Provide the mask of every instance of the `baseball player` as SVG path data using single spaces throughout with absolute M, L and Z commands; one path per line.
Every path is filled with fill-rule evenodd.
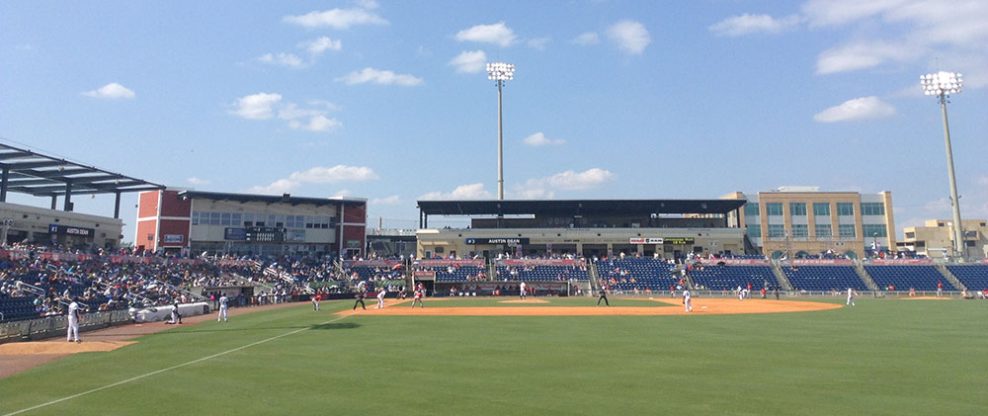
M 69 342 L 81 343 L 81 340 L 79 336 L 79 325 L 81 318 L 80 303 L 79 305 L 77 296 L 68 306 L 68 317 L 67 340 Z
M 319 293 L 315 293 L 311 298 L 313 305 L 314 311 L 319 311 L 320 309 L 321 294 Z
M 683 292 L 683 302 L 685 310 L 688 313 L 692 311 L 691 297 L 691 293 L 688 289 L 684 289 Z
M 377 295 L 377 299 L 378 301 L 377 305 L 377 309 L 383 309 L 384 307 L 384 300 L 387 293 L 386 287 L 382 286 L 379 291 Z
M 179 302 L 175 301 L 173 304 L 173 308 L 171 314 L 170 321 L 166 322 L 168 324 L 182 324 L 181 316 L 179 312 Z
M 849 287 L 847 291 L 847 298 L 846 305 L 851 306 L 855 306 L 854 300 L 855 294 L 854 289 Z
M 520 291 L 520 299 L 524 301 L 527 297 L 527 286 L 525 282 L 521 282 L 519 287 Z
M 423 298 L 424 296 L 424 290 L 425 292 L 424 286 L 420 283 L 414 292 L 412 304 L 411 305 L 413 309 L 417 302 L 421 308 L 424 308 Z
M 601 301 L 605 302 L 605 306 L 609 306 L 609 302 L 607 298 L 607 291 L 606 287 L 602 286 L 601 286 L 597 303 L 598 307 Z
M 229 301 L 225 293 L 220 295 L 219 302 L 219 311 L 217 319 L 217 323 L 221 321 L 226 322 L 228 321 L 228 303 Z

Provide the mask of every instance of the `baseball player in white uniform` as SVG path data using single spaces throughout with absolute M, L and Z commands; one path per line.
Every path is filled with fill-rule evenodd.
M 79 324 L 81 316 L 80 306 L 76 297 L 68 306 L 68 317 L 67 340 L 69 342 L 73 342 L 80 343 L 81 341 L 79 334 Z
M 219 300 L 219 311 L 218 315 L 217 322 L 221 321 L 226 322 L 228 321 L 228 299 L 226 295 L 222 294 Z
M 520 299 L 525 300 L 527 297 L 527 286 L 525 282 L 521 282 L 519 286 L 520 294 Z
M 854 289 L 849 287 L 847 290 L 847 298 L 846 305 L 851 306 L 855 306 L 854 300 L 855 294 Z
M 687 289 L 686 288 L 683 292 L 683 302 L 685 310 L 687 313 L 692 311 L 691 296 L 691 292 Z
M 377 299 L 378 301 L 377 305 L 377 309 L 383 309 L 384 307 L 384 299 L 386 295 L 387 291 L 386 288 L 382 286 L 379 291 L 377 295 Z

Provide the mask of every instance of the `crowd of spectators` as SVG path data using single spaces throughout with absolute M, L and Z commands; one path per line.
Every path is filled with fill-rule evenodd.
M 57 246 L 11 244 L 0 248 L 0 311 L 7 300 L 31 298 L 35 316 L 64 315 L 64 309 L 75 297 L 90 311 L 102 311 L 183 303 L 215 297 L 216 293 L 207 293 L 208 288 L 239 287 L 255 287 L 253 296 L 245 296 L 242 304 L 261 304 L 282 302 L 301 293 L 310 293 L 310 284 L 321 291 L 344 290 L 338 282 L 347 281 L 335 258 L 298 256 L 176 256 L 126 250 L 75 250 Z

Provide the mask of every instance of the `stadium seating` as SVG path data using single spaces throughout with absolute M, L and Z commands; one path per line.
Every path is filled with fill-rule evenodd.
M 894 285 L 897 290 L 906 290 L 910 288 L 925 291 L 935 291 L 937 288 L 937 283 L 942 281 L 944 290 L 957 290 L 939 272 L 934 266 L 924 265 L 866 265 L 865 269 L 875 282 L 879 288 L 886 288 L 890 285 Z
M 960 282 L 966 286 L 968 290 L 975 291 L 980 291 L 988 289 L 988 265 L 951 265 L 947 266 L 950 272 L 956 276 Z
M 753 289 L 757 290 L 763 287 L 770 287 L 778 285 L 770 266 L 731 265 L 733 266 L 706 266 L 701 269 L 696 267 L 690 272 L 690 276 L 695 286 L 713 290 L 728 290 L 740 286 L 745 287 L 750 283 Z
M 516 266 L 510 267 L 497 265 L 498 281 L 549 282 L 575 280 L 586 281 L 590 279 L 587 270 L 579 267 L 569 266 L 538 265 L 532 266 Z
M 678 283 L 678 277 L 674 276 L 669 265 L 666 261 L 652 258 L 628 258 L 599 261 L 597 265 L 599 277 L 615 291 L 630 291 L 639 290 L 666 291 L 670 286 Z
M 795 268 L 787 266 L 782 268 L 794 289 L 798 290 L 819 291 L 836 291 L 845 290 L 850 287 L 856 290 L 867 290 L 867 286 L 857 274 L 852 266 L 815 266 L 800 266 Z

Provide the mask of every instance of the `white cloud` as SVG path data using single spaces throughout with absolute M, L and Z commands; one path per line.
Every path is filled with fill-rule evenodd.
M 742 15 L 730 17 L 708 27 L 708 29 L 717 35 L 734 37 L 756 33 L 767 33 L 772 34 L 779 33 L 797 26 L 800 22 L 800 17 L 796 15 L 787 16 L 786 18 L 777 19 L 769 15 L 761 14 L 742 14 Z
M 582 172 L 576 172 L 569 170 L 556 174 L 546 178 L 548 184 L 555 188 L 565 190 L 583 190 L 593 188 L 603 184 L 614 180 L 616 175 L 608 170 L 597 168 L 592 168 Z
M 335 199 L 340 199 L 348 197 L 352 195 L 352 192 L 348 189 L 341 189 L 329 197 Z
M 343 125 L 340 121 L 328 116 L 328 112 L 334 110 L 335 106 L 331 103 L 317 100 L 310 100 L 311 108 L 303 108 L 292 102 L 282 102 L 282 95 L 275 93 L 258 93 L 239 98 L 235 104 L 235 108 L 231 113 L 242 118 L 254 120 L 265 120 L 277 116 L 277 118 L 286 122 L 289 128 L 313 132 L 329 132 Z
M 372 83 L 382 85 L 415 86 L 419 85 L 423 83 L 422 79 L 409 74 L 400 74 L 387 70 L 381 70 L 368 67 L 359 71 L 355 71 L 343 77 L 337 79 L 337 81 L 341 81 L 349 85 Z
M 839 105 L 828 108 L 819 113 L 814 116 L 814 120 L 827 123 L 836 122 L 862 120 L 890 117 L 896 113 L 895 108 L 889 104 L 874 96 L 867 96 L 853 99 L 846 101 Z
M 526 145 L 536 147 L 552 145 L 560 145 L 565 144 L 565 140 L 561 139 L 551 139 L 546 137 L 543 132 L 538 132 L 524 138 L 523 141 Z
M 248 119 L 259 120 L 268 119 L 272 117 L 274 112 L 273 107 L 282 100 L 282 95 L 275 93 L 264 93 L 260 93 L 249 95 L 239 98 L 232 113 L 242 118 Z
M 209 184 L 211 181 L 204 179 L 196 177 L 190 177 L 185 180 L 190 184 L 196 186 Z
M 340 165 L 330 167 L 314 167 L 304 171 L 293 172 L 288 178 L 279 179 L 268 185 L 250 187 L 249 192 L 264 194 L 280 194 L 289 192 L 304 184 L 320 184 L 346 182 L 362 182 L 379 179 L 371 168 Z M 350 195 L 348 190 L 344 189 L 336 193 L 340 196 Z
M 572 40 L 572 43 L 583 46 L 587 46 L 596 45 L 600 43 L 600 39 L 598 34 L 594 32 L 586 32 L 579 35 Z
M 607 34 L 608 38 L 623 52 L 634 55 L 640 55 L 651 42 L 651 39 L 648 31 L 643 24 L 636 21 L 629 20 L 625 20 L 614 24 L 608 29 Z
M 366 8 L 360 8 L 342 9 L 336 8 L 331 10 L 319 11 L 315 11 L 302 15 L 286 16 L 282 19 L 284 22 L 294 24 L 308 28 L 315 28 L 328 27 L 340 30 L 345 30 L 351 27 L 361 25 L 387 25 L 388 21 Z
M 449 61 L 449 65 L 455 67 L 456 72 L 465 73 L 476 73 L 484 71 L 486 65 L 487 57 L 485 52 L 481 50 L 477 50 L 475 51 L 464 51 Z
M 577 172 L 569 170 L 546 177 L 531 179 L 514 188 L 512 195 L 524 199 L 553 199 L 556 191 L 577 191 L 591 189 L 612 181 L 616 178 L 615 174 L 607 170 L 598 168 L 592 168 L 582 172 Z
M 301 68 L 305 66 L 304 61 L 296 55 L 291 53 L 275 53 L 277 54 L 267 53 L 257 58 L 258 61 L 263 63 L 288 67 L 293 68 Z
M 547 37 L 541 37 L 539 38 L 535 38 L 527 40 L 526 43 L 527 46 L 533 49 L 540 50 L 545 50 L 548 45 L 551 41 L 551 38 Z
M 289 127 L 293 129 L 302 130 L 313 132 L 328 132 L 342 126 L 341 122 L 333 118 L 320 114 L 309 116 L 308 121 L 301 121 L 297 119 L 291 119 L 288 123 Z
M 460 42 L 467 41 L 496 44 L 502 47 L 507 47 L 513 44 L 516 38 L 512 30 L 502 21 L 497 23 L 486 25 L 477 25 L 461 31 L 455 35 L 455 39 Z
M 81 93 L 84 95 L 90 97 L 104 99 L 132 99 L 136 97 L 135 92 L 118 83 L 114 82 L 105 85 L 97 89 Z
M 280 179 L 268 185 L 251 187 L 248 191 L 249 193 L 264 194 L 281 194 L 288 193 L 299 186 L 299 183 L 284 179 Z
M 378 175 L 370 167 L 364 167 L 341 165 L 337 165 L 332 167 L 314 167 L 305 171 L 295 172 L 290 175 L 288 179 L 294 181 L 304 183 L 326 183 L 349 182 L 363 182 L 379 179 Z
M 301 43 L 299 47 L 304 49 L 312 56 L 320 56 L 328 50 L 339 51 L 342 49 L 342 44 L 341 40 L 335 40 L 326 36 L 322 36 L 313 40 Z
M 805 3 L 802 8 L 803 14 L 807 16 L 812 26 L 842 25 L 854 21 L 871 17 L 896 8 L 902 7 L 908 1 L 902 0 L 871 0 L 867 1 L 851 0 L 812 0 Z
M 374 205 L 397 205 L 402 201 L 398 195 L 392 195 L 386 197 L 370 199 L 369 204 Z
M 461 185 L 457 187 L 451 192 L 447 193 L 436 191 L 427 193 L 419 197 L 420 200 L 469 200 L 488 199 L 492 198 L 491 193 L 485 189 L 483 183 L 475 183 L 471 184 Z
M 917 45 L 897 44 L 878 41 L 853 43 L 830 49 L 821 53 L 817 60 L 817 74 L 827 74 L 865 69 L 875 67 L 889 61 L 904 61 L 912 59 L 924 53 L 921 46 Z

